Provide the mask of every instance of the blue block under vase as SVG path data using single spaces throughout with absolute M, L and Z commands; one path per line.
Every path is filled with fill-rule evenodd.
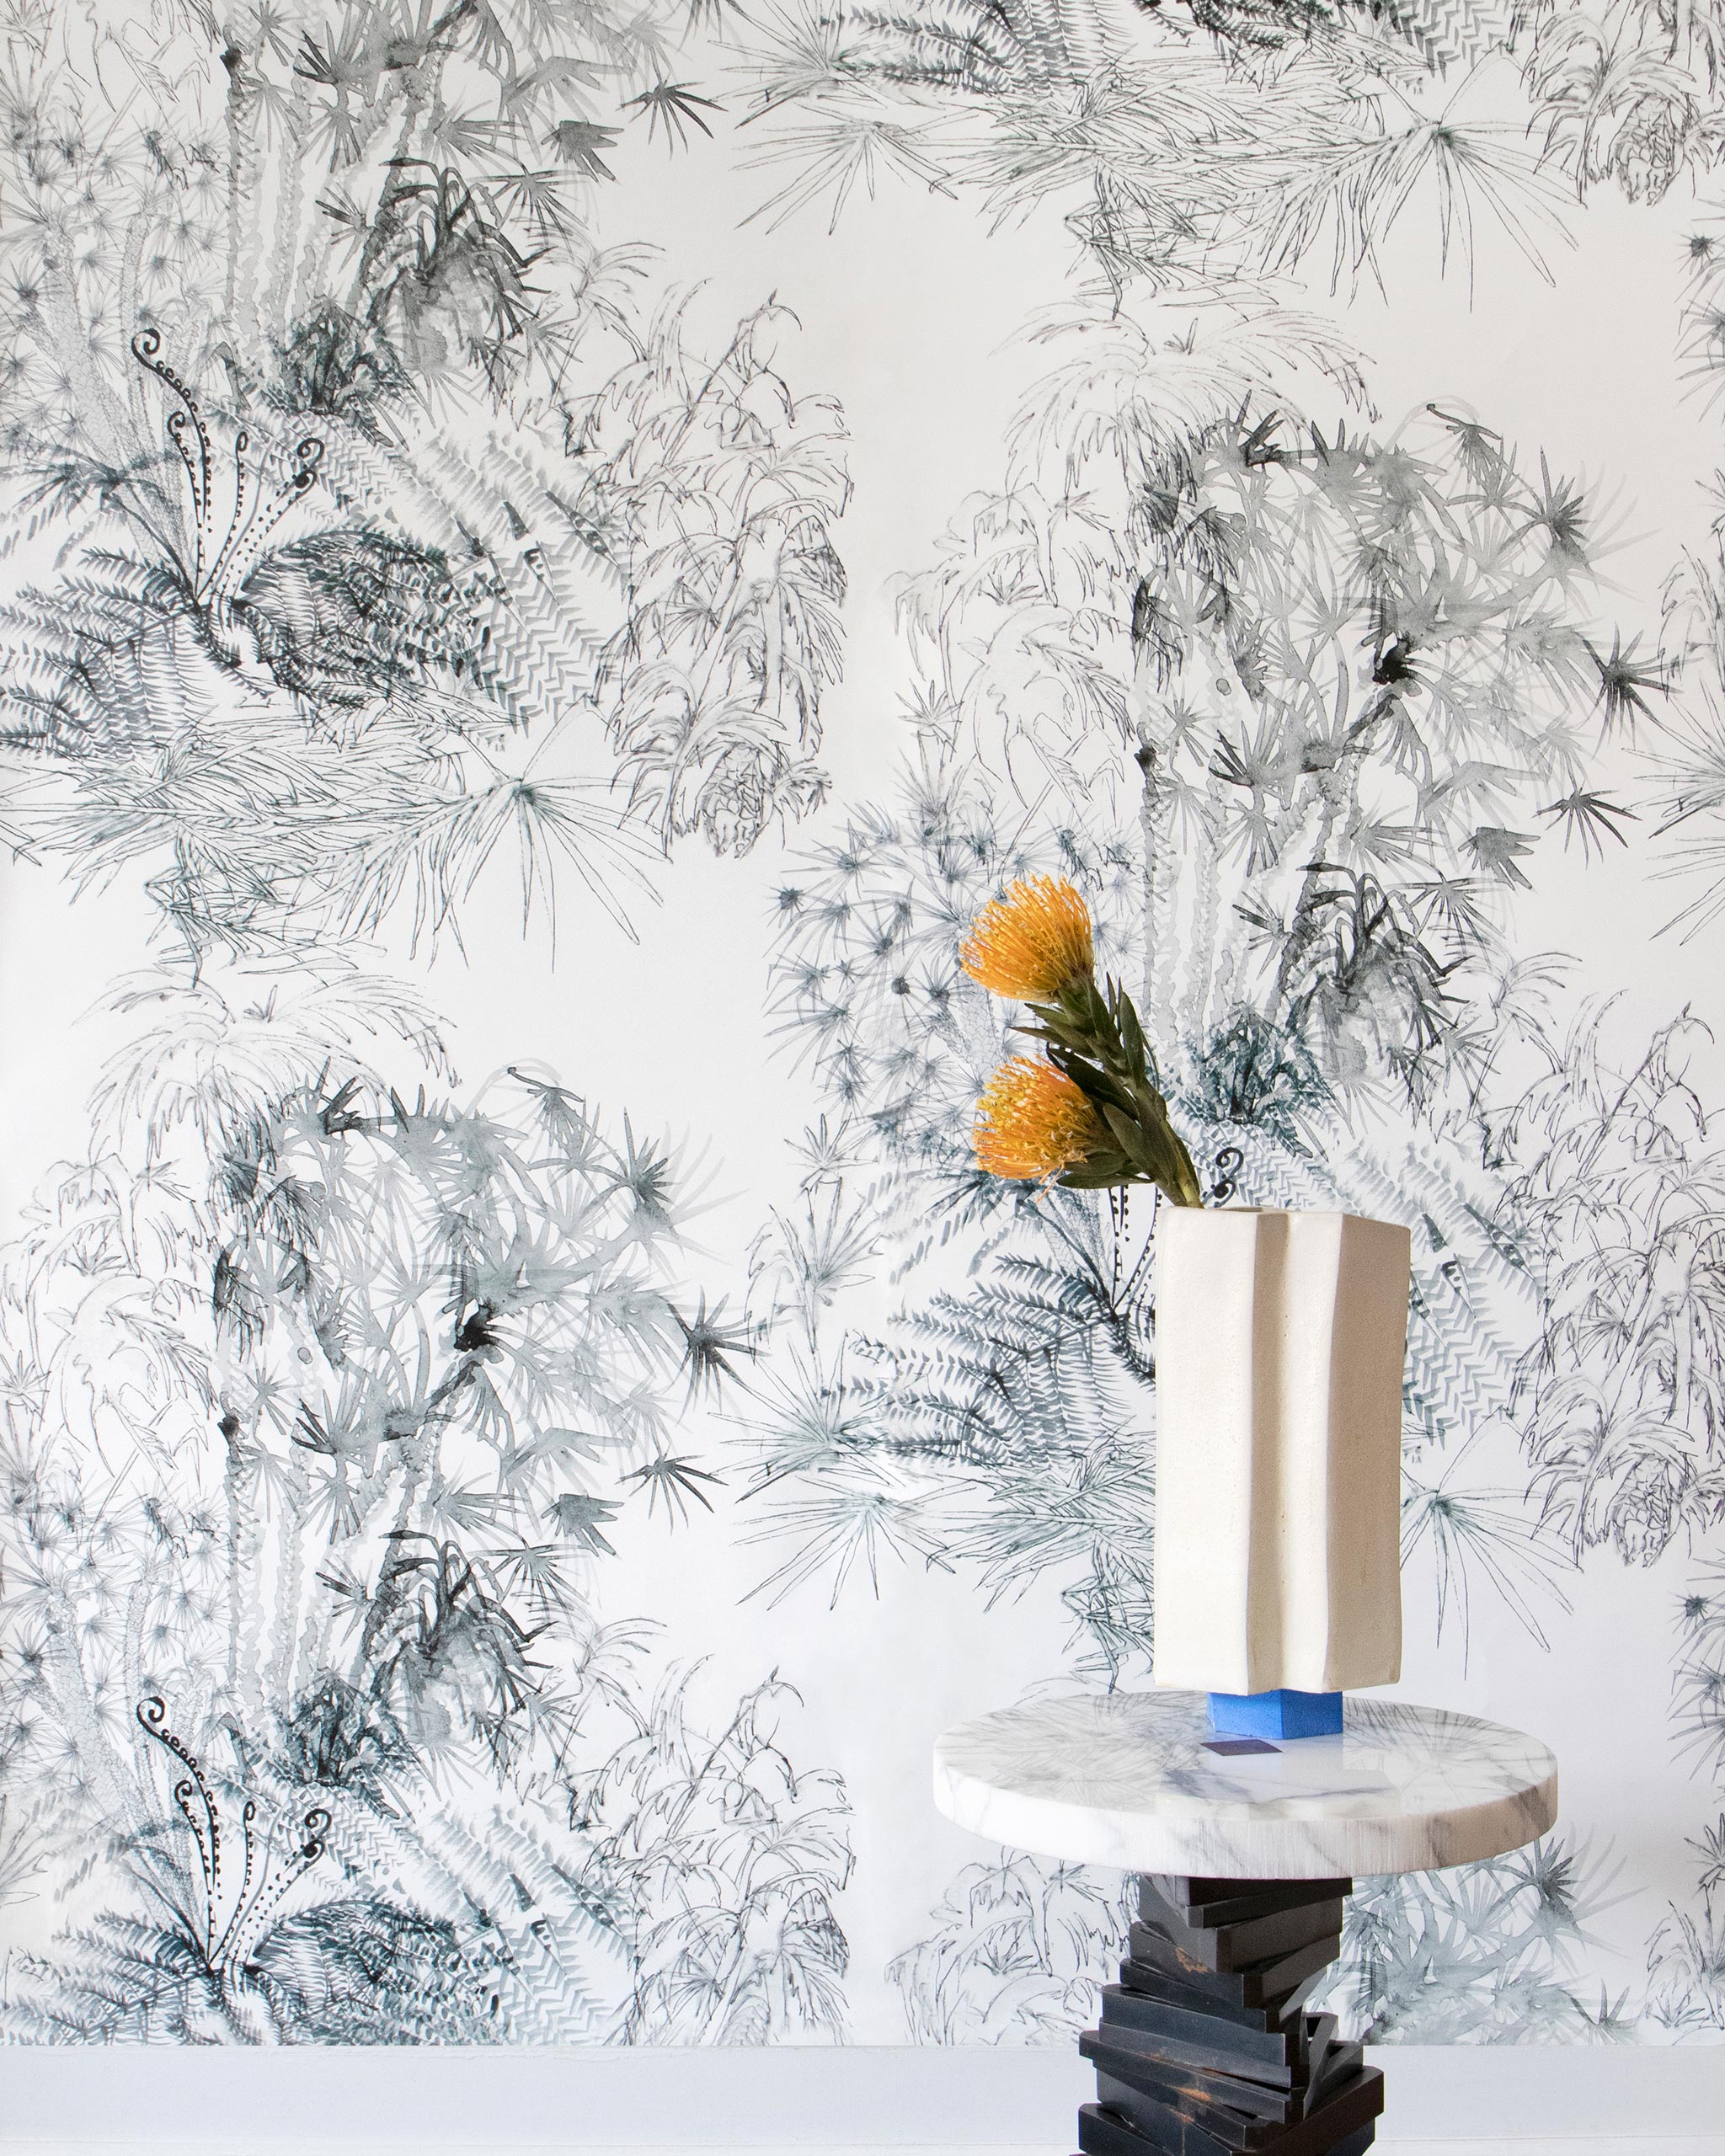
M 1285 1741 L 1343 1733 L 1343 1692 L 1316 1693 L 1283 1689 L 1247 1694 L 1209 1694 L 1209 1719 L 1215 1734 Z

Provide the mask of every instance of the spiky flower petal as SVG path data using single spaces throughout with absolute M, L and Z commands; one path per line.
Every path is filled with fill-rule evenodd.
M 1094 961 L 1091 916 L 1081 894 L 1065 879 L 1038 875 L 1016 882 L 1001 898 L 982 909 L 959 954 L 966 973 L 994 994 L 1027 1001 L 1050 1001 L 1071 983 L 1091 977 Z
M 973 1131 L 977 1164 L 986 1171 L 1009 1180 L 1038 1180 L 1054 1175 L 1108 1140 L 1100 1114 L 1077 1085 L 1043 1060 L 1014 1057 L 996 1070 L 979 1102 Z

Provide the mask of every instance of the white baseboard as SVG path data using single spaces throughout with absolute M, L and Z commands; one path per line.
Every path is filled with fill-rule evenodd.
M 602 2051 L 13 2049 L 0 2052 L 0 2156 L 788 2156 L 792 2148 L 825 2156 L 1071 2156 L 1076 2105 L 1094 2089 L 1093 2075 L 1075 2052 L 785 2047 L 771 2051 Z M 1386 2048 L 1371 2056 L 1386 2071 L 1388 2107 L 1378 2142 L 1388 2156 L 1725 2156 L 1725 2046 L 1672 2048 Z

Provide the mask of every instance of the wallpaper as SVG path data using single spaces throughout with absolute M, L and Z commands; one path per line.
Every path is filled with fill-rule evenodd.
M 1535 1849 L 1429 1877 L 1359 1881 L 1330 2004 L 1378 2041 L 1672 2042 L 1725 2030 L 1725 1077 L 1716 1043 L 1725 889 L 1724 11 L 1670 0 L 3 0 L 0 335 L 0 2032 L 22 2043 L 1068 2043 L 1124 1929 L 1127 1881 L 974 1842 L 933 1812 L 928 1747 L 946 1723 L 1047 1689 L 1151 1681 L 1156 1465 L 1153 1203 L 980 1177 L 969 1121 L 1017 1016 L 960 974 L 955 947 L 976 910 L 1026 872 L 1079 886 L 1213 1200 L 1350 1209 L 1413 1231 L 1402 1515 L 1407 1696 L 1529 1727 L 1560 1753 L 1562 1817 Z

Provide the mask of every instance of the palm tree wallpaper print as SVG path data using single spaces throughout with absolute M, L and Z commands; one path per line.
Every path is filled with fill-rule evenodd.
M 1044 1684 L 1149 1682 L 1156 1438 L 1151 1198 L 1001 1183 L 975 1167 L 970 1117 L 1016 1017 L 959 970 L 964 926 L 1017 875 L 1071 878 L 1140 1008 L 1209 1196 L 1369 1212 L 1413 1230 L 1402 1517 L 1408 1695 L 1533 1726 L 1563 1761 L 1563 1824 L 1529 1852 L 1449 1873 L 1359 1883 L 1330 2005 L 1379 2041 L 1685 2041 L 1725 2031 L 1725 500 L 1714 478 L 1725 348 L 1725 13 L 1655 0 L 4 0 L 0 638 L 0 2031 L 13 2043 L 1069 2043 L 1128 1921 L 1128 1881 L 978 1845 L 932 1815 L 927 1746 L 940 1726 Z

